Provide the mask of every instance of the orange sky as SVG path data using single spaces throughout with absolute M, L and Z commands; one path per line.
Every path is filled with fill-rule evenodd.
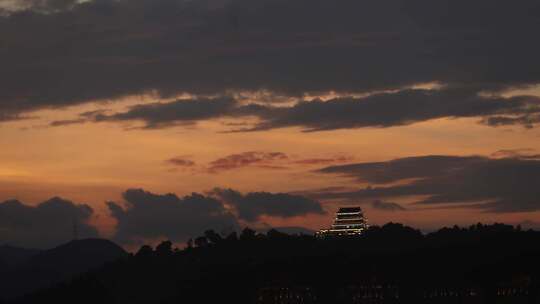
M 35 204 L 56 195 L 78 202 L 88 203 L 98 211 L 95 221 L 104 235 L 109 235 L 114 228 L 114 223 L 106 212 L 104 201 L 119 200 L 122 192 L 129 188 L 140 188 L 157 193 L 173 192 L 179 195 L 206 191 L 215 187 L 229 187 L 243 192 L 254 191 L 291 192 L 337 186 L 360 186 L 348 178 L 317 174 L 312 171 L 322 166 L 290 165 L 282 170 L 254 167 L 248 167 L 217 173 L 209 173 L 204 169 L 212 160 L 248 151 L 283 152 L 292 159 L 323 158 L 345 155 L 351 163 L 388 160 L 401 157 L 424 155 L 489 155 L 497 151 L 507 149 L 529 149 L 540 151 L 539 130 L 520 127 L 490 127 L 478 124 L 479 118 L 465 119 L 438 119 L 403 127 L 381 128 L 368 128 L 307 133 L 295 128 L 286 128 L 267 131 L 240 133 L 220 133 L 224 130 L 223 121 L 208 121 L 192 126 L 153 130 L 128 129 L 131 125 L 115 123 L 86 123 L 53 128 L 45 126 L 52 120 L 70 119 L 80 112 L 102 108 L 124 109 L 129 105 L 147 101 L 134 97 L 115 104 L 92 103 L 65 109 L 46 110 L 30 113 L 31 119 L 4 123 L 0 129 L 0 199 L 16 198 L 27 203 Z M 467 209 L 450 209 L 385 212 L 374 210 L 365 205 L 366 213 L 372 223 L 398 221 L 424 228 L 434 228 L 445 224 L 502 221 L 516 223 L 540 218 L 540 213 L 493 214 Z M 284 219 L 265 217 L 262 221 L 272 225 L 289 226 L 303 226 L 315 229 L 330 223 L 331 214 Z M 196 162 L 196 167 L 172 171 L 173 167 L 165 161 L 178 155 Z M 540 96 L 539 87 L 525 92 Z M 338 206 L 326 203 L 325 207 L 331 212 Z

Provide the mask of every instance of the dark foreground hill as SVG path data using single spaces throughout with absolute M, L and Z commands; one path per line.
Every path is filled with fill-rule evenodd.
M 87 239 L 85 240 L 76 240 L 49 250 L 37 251 L 39 250 L 25 250 L 12 247 L 8 249 L 4 248 L 4 254 L 11 257 L 9 267 L 5 268 L 0 278 L 0 295 L 4 298 L 12 298 L 44 288 L 47 288 L 85 272 L 100 267 L 106 263 L 118 259 L 127 255 L 127 254 L 122 248 L 110 241 L 101 239 Z
M 20 248 L 7 245 L 2 245 L 0 248 L 0 267 L 5 270 L 8 267 L 14 267 L 19 264 L 23 263 L 33 256 L 37 255 L 41 250 L 34 249 Z
M 382 227 L 371 227 L 362 237 L 350 238 L 318 239 L 311 236 L 292 236 L 273 231 L 263 235 L 246 228 L 238 238 L 235 234 L 223 237 L 211 231 L 196 239 L 184 250 L 173 250 L 169 241 L 153 249 L 144 245 L 136 255 L 117 260 L 96 271 L 90 272 L 70 282 L 19 299 L 14 303 L 40 303 L 52 301 L 56 303 L 226 303 L 289 304 L 312 303 L 328 304 L 377 303 L 492 303 L 540 304 L 540 233 L 499 224 L 488 226 L 476 225 L 466 229 L 455 227 L 424 235 L 414 229 L 397 224 L 388 224 Z

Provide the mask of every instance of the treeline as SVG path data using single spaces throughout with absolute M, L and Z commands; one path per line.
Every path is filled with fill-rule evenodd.
M 260 290 L 271 287 L 307 286 L 317 294 L 318 303 L 351 303 L 347 297 L 338 298 L 348 288 L 391 288 L 399 291 L 399 299 L 392 300 L 397 303 L 422 302 L 430 291 L 437 290 L 478 291 L 484 294 L 482 302 L 494 303 L 492 298 L 503 288 L 521 288 L 529 301 L 537 301 L 540 272 L 540 233 L 503 224 L 485 225 L 479 224 L 466 228 L 454 227 L 427 234 L 400 224 L 390 223 L 380 227 L 371 227 L 360 237 L 319 239 L 309 235 L 289 235 L 273 230 L 263 234 L 247 228 L 240 232 L 224 236 L 210 230 L 188 242 L 185 249 L 173 248 L 172 242 L 166 241 L 155 247 L 143 246 L 134 254 L 57 287 L 27 296 L 15 303 L 36 303 L 46 301 L 58 303 L 190 303 L 257 303 Z

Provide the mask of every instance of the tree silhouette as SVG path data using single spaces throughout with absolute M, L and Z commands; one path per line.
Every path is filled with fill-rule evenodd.
M 199 248 L 203 247 L 207 247 L 208 245 L 208 239 L 204 236 L 199 236 L 201 237 L 197 237 L 194 242 L 195 242 L 196 247 L 200 247 Z
M 540 232 L 525 231 L 502 224 L 485 225 L 479 224 L 466 228 L 456 226 L 442 229 L 425 235 L 413 228 L 397 223 L 389 223 L 382 226 L 371 226 L 362 236 L 319 239 L 313 236 L 285 234 L 273 229 L 264 234 L 258 234 L 250 228 L 243 229 L 239 238 L 235 232 L 223 238 L 211 230 L 204 231 L 204 235 L 195 238 L 185 250 L 171 251 L 172 244 L 169 240 L 159 244 L 154 252 L 150 246 L 142 246 L 135 256 L 106 265 L 101 269 L 84 275 L 80 279 L 22 298 L 17 303 L 40 303 L 53 300 L 57 303 L 72 303 L 77 296 L 92 293 L 94 303 L 258 303 L 337 303 L 344 304 L 361 303 L 384 304 L 411 303 L 539 303 L 540 253 Z
M 143 245 L 138 251 L 135 256 L 140 258 L 144 258 L 151 257 L 153 254 L 153 250 L 151 246 L 147 245 Z
M 172 242 L 167 240 L 168 241 L 164 241 L 157 246 L 156 249 L 156 254 L 160 256 L 170 256 L 172 253 Z
M 221 242 L 222 241 L 222 237 L 217 233 L 213 230 L 206 230 L 204 233 L 204 235 L 211 244 L 217 244 Z
M 266 237 L 272 240 L 282 240 L 288 238 L 289 235 L 285 233 L 280 232 L 274 229 L 271 229 L 267 232 Z
M 243 229 L 240 236 L 240 240 L 243 241 L 251 241 L 256 239 L 256 232 L 248 227 L 247 227 Z

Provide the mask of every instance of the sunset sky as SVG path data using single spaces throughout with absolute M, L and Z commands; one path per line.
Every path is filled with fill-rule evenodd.
M 74 221 L 83 237 L 105 236 L 128 246 L 169 238 L 179 244 L 209 228 L 223 233 L 247 226 L 263 230 L 273 227 L 319 229 L 329 225 L 338 206 L 361 205 L 371 225 L 397 221 L 428 231 L 447 225 L 501 222 L 540 229 L 540 43 L 537 37 L 540 27 L 540 3 L 535 0 L 512 1 L 484 0 L 120 0 L 0 0 L 0 203 L 0 243 L 45 248 L 70 240 Z

